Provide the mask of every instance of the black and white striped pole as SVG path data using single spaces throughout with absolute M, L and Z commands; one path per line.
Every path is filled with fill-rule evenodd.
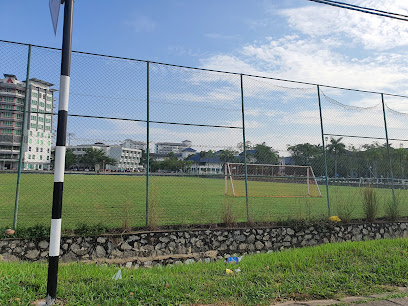
M 50 236 L 49 259 L 47 289 L 46 305 L 51 305 L 55 304 L 56 298 L 58 269 L 60 245 L 61 233 L 61 220 L 63 193 L 64 172 L 65 166 L 66 140 L 67 123 L 70 77 L 71 56 L 72 44 L 73 16 L 73 6 L 74 0 L 65 0 L 62 51 L 61 68 L 59 101 L 58 118 L 55 155 L 54 178 L 53 200 L 52 209 L 52 215 Z

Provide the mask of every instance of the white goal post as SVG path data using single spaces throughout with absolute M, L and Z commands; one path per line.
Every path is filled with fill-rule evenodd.
M 320 189 L 311 166 L 282 165 L 260 164 L 247 164 L 246 166 L 248 189 L 248 195 L 258 197 L 322 197 Z M 245 163 L 225 163 L 225 194 L 236 197 L 245 196 Z

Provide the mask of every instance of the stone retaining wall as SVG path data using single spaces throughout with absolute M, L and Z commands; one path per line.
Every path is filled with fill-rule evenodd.
M 62 262 L 78 261 L 92 261 L 124 264 L 138 266 L 150 266 L 158 263 L 163 264 L 168 264 L 197 261 L 210 261 L 214 259 L 220 259 L 234 254 L 238 255 L 271 251 L 294 247 L 312 246 L 324 243 L 335 242 L 380 239 L 396 237 L 408 237 L 408 222 L 395 222 L 391 223 L 341 224 L 328 224 L 305 227 L 296 226 L 288 227 L 229 229 L 199 230 L 192 230 L 161 232 L 141 232 L 114 236 L 108 235 L 97 237 L 63 237 L 61 241 L 61 248 L 60 253 Z M 15 261 L 19 260 L 32 261 L 47 260 L 49 244 L 48 240 L 6 239 L 0 241 L 0 258 L 4 261 Z

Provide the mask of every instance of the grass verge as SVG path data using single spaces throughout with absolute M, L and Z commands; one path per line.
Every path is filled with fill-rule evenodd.
M 78 263 L 60 265 L 58 295 L 67 305 L 88 305 L 92 304 L 111 305 L 163 305 L 225 303 L 231 305 L 268 305 L 279 300 L 293 299 L 298 300 L 328 298 L 340 298 L 347 295 L 358 296 L 392 291 L 395 286 L 408 286 L 408 239 L 392 239 L 372 241 L 330 244 L 314 247 L 288 250 L 266 254 L 245 256 L 238 265 L 229 266 L 222 262 L 200 263 L 162 267 L 154 267 L 150 269 L 122 269 L 123 280 L 113 281 L 112 276 L 118 271 L 118 267 Z M 10 263 L 0 262 L 0 304 L 6 304 L 18 298 L 20 303 L 25 304 L 45 296 L 46 289 L 47 265 L 42 263 Z M 242 272 L 231 274 L 226 274 L 225 268 L 238 269 Z

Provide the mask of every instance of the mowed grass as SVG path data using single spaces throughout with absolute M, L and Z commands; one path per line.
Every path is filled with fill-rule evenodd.
M 137 227 L 146 225 L 146 180 L 145 176 L 123 175 L 90 175 L 69 174 L 65 175 L 63 208 L 63 229 L 74 229 L 78 223 L 95 224 L 101 223 L 109 228 L 118 228 L 128 226 Z M 220 178 L 151 176 L 149 198 L 150 220 L 156 225 L 203 224 L 223 223 L 224 207 L 230 205 L 236 222 L 247 222 L 246 197 L 224 196 L 225 182 Z M 250 181 L 248 185 L 249 197 L 249 217 L 256 222 L 265 222 L 294 219 L 326 218 L 328 213 L 325 186 L 319 185 L 322 197 L 285 198 L 281 197 L 260 197 L 255 195 L 274 193 L 278 195 L 298 193 L 300 189 L 307 189 L 306 185 L 284 183 L 256 182 Z M 53 185 L 53 174 L 34 174 L 22 173 L 18 215 L 18 227 L 28 227 L 37 224 L 50 225 Z M 352 209 L 352 218 L 363 218 L 361 188 L 330 186 L 332 216 L 344 206 Z M 12 226 L 17 174 L 0 174 L 0 227 Z M 385 207 L 392 199 L 391 189 L 377 189 L 380 202 L 379 217 L 385 215 Z M 408 216 L 407 190 L 397 191 L 401 215 Z M 234 186 L 245 195 L 243 181 L 237 181 Z
M 245 256 L 238 265 L 228 265 L 221 261 L 208 263 L 198 263 L 160 267 L 132 269 L 122 268 L 122 280 L 112 281 L 112 277 L 120 267 L 80 263 L 61 264 L 59 268 L 59 277 L 57 295 L 65 305 L 189 305 L 193 304 L 262 305 L 269 305 L 277 301 L 340 298 L 346 296 L 365 296 L 376 293 L 397 291 L 398 286 L 408 286 L 408 239 L 394 239 L 371 241 L 338 243 L 300 249 L 294 249 L 271 253 Z M 16 263 L 0 262 L 0 305 L 29 305 L 32 301 L 46 297 L 47 264 L 43 263 Z M 242 270 L 233 274 L 226 274 L 226 268 Z

